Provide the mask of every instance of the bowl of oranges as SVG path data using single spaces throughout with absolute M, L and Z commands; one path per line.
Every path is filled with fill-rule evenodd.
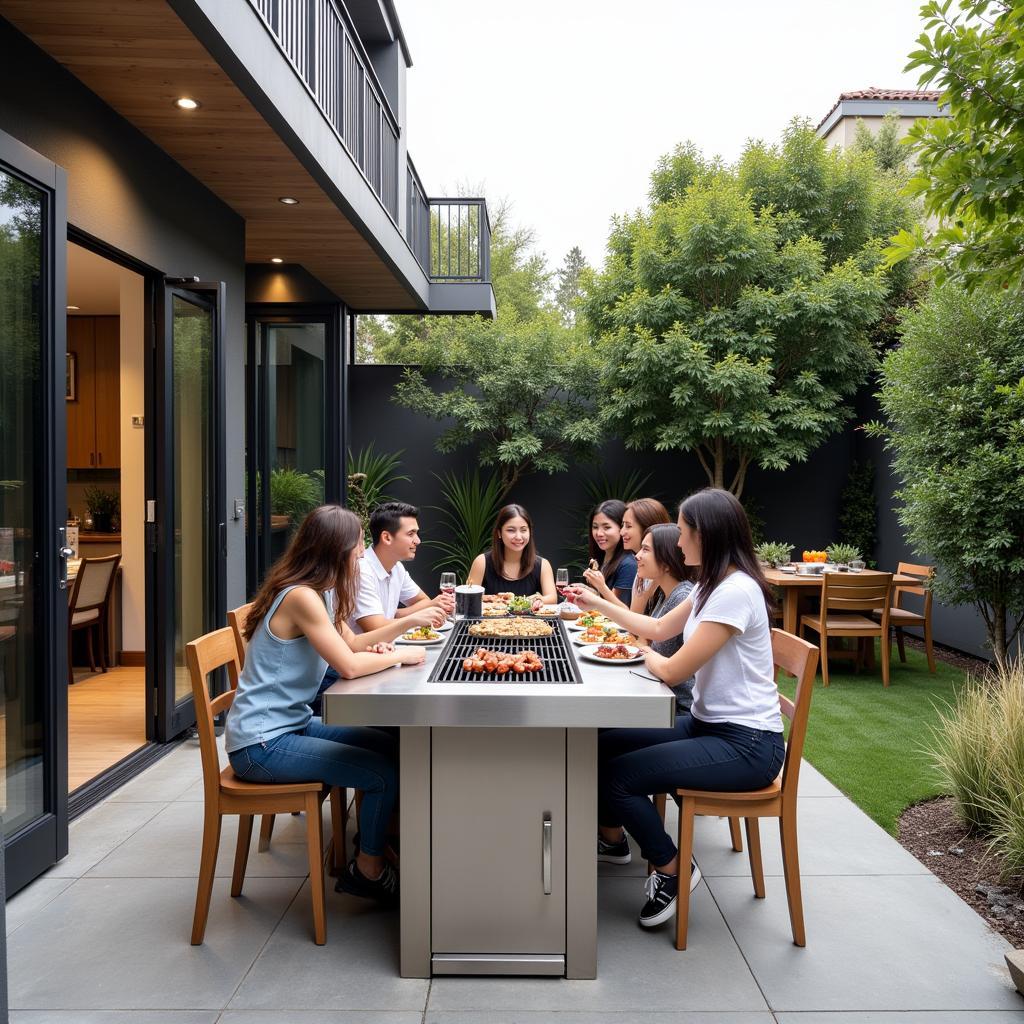
M 795 564 L 798 573 L 804 575 L 819 575 L 824 571 L 827 560 L 827 552 L 823 550 L 804 550 L 802 553 L 803 561 Z

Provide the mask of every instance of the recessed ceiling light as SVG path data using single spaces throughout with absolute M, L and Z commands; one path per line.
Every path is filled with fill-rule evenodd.
M 278 257 L 275 257 L 271 258 L 270 262 L 276 264 L 281 264 L 283 263 L 283 259 Z
M 279 198 L 279 202 L 286 205 L 299 205 L 299 200 L 293 197 L 288 196 L 284 196 Z
M 77 311 L 81 308 L 77 305 L 67 305 L 66 308 L 69 311 Z
M 196 110 L 201 106 L 200 102 L 190 97 L 184 96 L 178 98 L 174 101 L 174 105 L 180 109 L 190 111 Z

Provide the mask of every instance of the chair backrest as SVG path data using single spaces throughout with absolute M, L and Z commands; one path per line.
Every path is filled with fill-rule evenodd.
M 249 614 L 252 607 L 252 601 L 227 612 L 228 622 L 234 636 L 237 652 L 239 666 L 244 666 L 247 644 L 243 634 L 247 624 Z
M 888 609 L 891 595 L 892 573 L 849 574 L 833 572 L 823 574 L 821 598 L 821 611 L 846 612 L 869 612 L 876 608 Z
M 188 643 L 186 647 L 186 658 L 191 677 L 204 779 L 204 791 L 208 801 L 216 801 L 219 795 L 220 777 L 220 765 L 214 729 L 214 720 L 217 715 L 229 709 L 234 699 L 240 671 L 234 637 L 229 627 L 223 627 Z M 222 667 L 227 667 L 230 689 L 214 698 L 209 697 L 208 674 Z
M 933 594 L 930 584 L 935 572 L 934 566 L 900 562 L 898 566 L 898 574 L 902 575 L 918 577 L 921 582 L 915 584 L 901 583 L 894 584 L 894 607 L 903 607 L 901 598 L 905 594 L 922 597 L 924 601 L 923 614 L 928 615 L 931 608 Z
M 819 661 L 819 648 L 808 642 L 778 628 L 771 630 L 773 658 L 776 669 L 782 669 L 796 677 L 797 683 L 793 701 L 779 693 L 780 711 L 790 720 L 790 729 L 783 768 L 782 797 L 785 803 L 796 799 L 797 786 L 810 706 Z
M 81 560 L 69 601 L 69 607 L 72 613 L 95 608 L 102 608 L 109 598 L 117 568 L 121 559 L 120 553 L 108 556 L 93 558 L 85 558 Z

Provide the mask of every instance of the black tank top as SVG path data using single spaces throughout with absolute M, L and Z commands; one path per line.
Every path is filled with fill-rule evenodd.
M 505 592 L 514 594 L 518 596 L 530 596 L 541 591 L 541 571 L 542 559 L 538 556 L 535 560 L 532 570 L 526 575 L 517 580 L 508 580 L 495 567 L 490 553 L 486 553 L 483 584 L 486 593 L 493 594 Z

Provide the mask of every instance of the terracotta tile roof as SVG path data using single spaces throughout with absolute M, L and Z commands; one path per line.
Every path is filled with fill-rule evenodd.
M 845 100 L 867 100 L 896 102 L 903 101 L 914 101 L 937 102 L 942 92 L 935 90 L 895 89 L 886 89 L 872 86 L 865 89 L 844 92 L 840 94 L 835 104 L 821 120 L 816 127 L 820 128 L 829 118 L 839 105 Z

